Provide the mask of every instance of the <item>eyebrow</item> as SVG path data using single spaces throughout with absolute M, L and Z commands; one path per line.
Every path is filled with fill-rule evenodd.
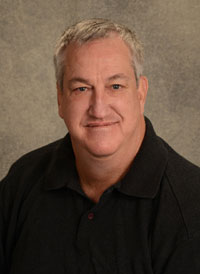
M 73 78 L 69 80 L 69 84 L 78 83 L 76 82 L 84 83 L 88 85 L 90 85 L 89 81 L 90 80 L 79 77 L 76 77 L 74 78 Z
M 108 78 L 107 77 L 107 81 L 110 81 L 119 79 L 123 79 L 127 80 L 130 78 L 123 73 L 118 73 L 120 74 L 116 74 Z
M 90 79 L 87 79 L 79 77 L 75 77 L 69 80 L 69 85 L 74 84 L 72 83 L 77 83 L 77 82 L 86 84 L 87 85 L 91 85 L 90 81 L 88 80 Z M 106 79 L 107 83 L 108 82 L 113 80 L 122 79 L 128 80 L 130 78 L 123 73 L 118 73 L 120 74 L 116 74 L 111 76 Z

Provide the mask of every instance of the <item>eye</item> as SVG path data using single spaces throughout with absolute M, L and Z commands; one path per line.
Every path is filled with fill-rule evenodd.
M 79 87 L 74 90 L 77 91 L 83 92 L 87 90 L 87 87 Z
M 117 90 L 121 88 L 121 85 L 117 84 L 113 84 L 112 87 L 113 89 Z

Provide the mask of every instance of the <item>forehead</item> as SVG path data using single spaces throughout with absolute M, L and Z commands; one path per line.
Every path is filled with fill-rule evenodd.
M 108 37 L 104 38 L 100 38 L 85 42 L 86 43 L 71 42 L 67 47 L 65 53 L 66 58 L 70 56 L 76 56 L 83 53 L 85 54 L 87 52 L 99 54 L 106 54 L 106 52 L 110 52 L 118 54 L 120 53 L 123 54 L 127 54 L 130 58 L 131 56 L 131 52 L 129 48 L 125 42 L 117 34 L 113 34 Z
M 128 67 L 132 69 L 132 59 L 131 52 L 129 48 L 123 40 L 117 35 L 112 36 L 107 38 L 101 38 L 91 41 L 85 43 L 81 45 L 77 43 L 71 43 L 67 48 L 65 54 L 65 66 L 67 74 L 83 70 L 86 74 L 87 71 L 91 73 L 97 71 L 97 70 L 101 71 L 116 70 L 112 72 L 118 73 L 123 72 L 124 69 Z

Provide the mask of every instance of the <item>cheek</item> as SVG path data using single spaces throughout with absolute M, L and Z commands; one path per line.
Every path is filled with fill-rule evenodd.
M 64 101 L 62 105 L 62 110 L 65 122 L 68 128 L 69 127 L 74 126 L 79 123 L 84 116 L 87 111 L 87 102 L 84 101 L 86 100 L 74 100 L 68 99 Z
M 118 101 L 118 105 L 117 106 L 121 113 L 124 117 L 133 117 L 133 113 L 134 115 L 139 112 L 140 112 L 140 103 L 139 98 L 138 98 L 136 93 L 132 93 L 134 94 L 129 94 L 129 96 L 125 96 L 124 98 Z

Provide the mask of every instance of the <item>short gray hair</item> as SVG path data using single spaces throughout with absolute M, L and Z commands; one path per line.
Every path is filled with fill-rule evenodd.
M 143 53 L 143 48 L 141 43 L 138 39 L 135 32 L 123 25 L 115 23 L 109 20 L 97 18 L 98 19 L 92 19 L 84 20 L 78 23 L 67 28 L 62 35 L 57 44 L 54 56 L 54 60 L 55 72 L 57 83 L 62 90 L 63 86 L 63 81 L 65 66 L 65 51 L 68 45 L 73 42 L 77 43 L 80 45 L 89 41 L 101 38 L 105 38 L 114 33 L 118 34 L 121 39 L 126 43 L 129 48 L 131 52 L 132 58 L 132 64 L 134 71 L 137 84 L 141 75 L 143 71 L 143 64 L 144 60 Z

